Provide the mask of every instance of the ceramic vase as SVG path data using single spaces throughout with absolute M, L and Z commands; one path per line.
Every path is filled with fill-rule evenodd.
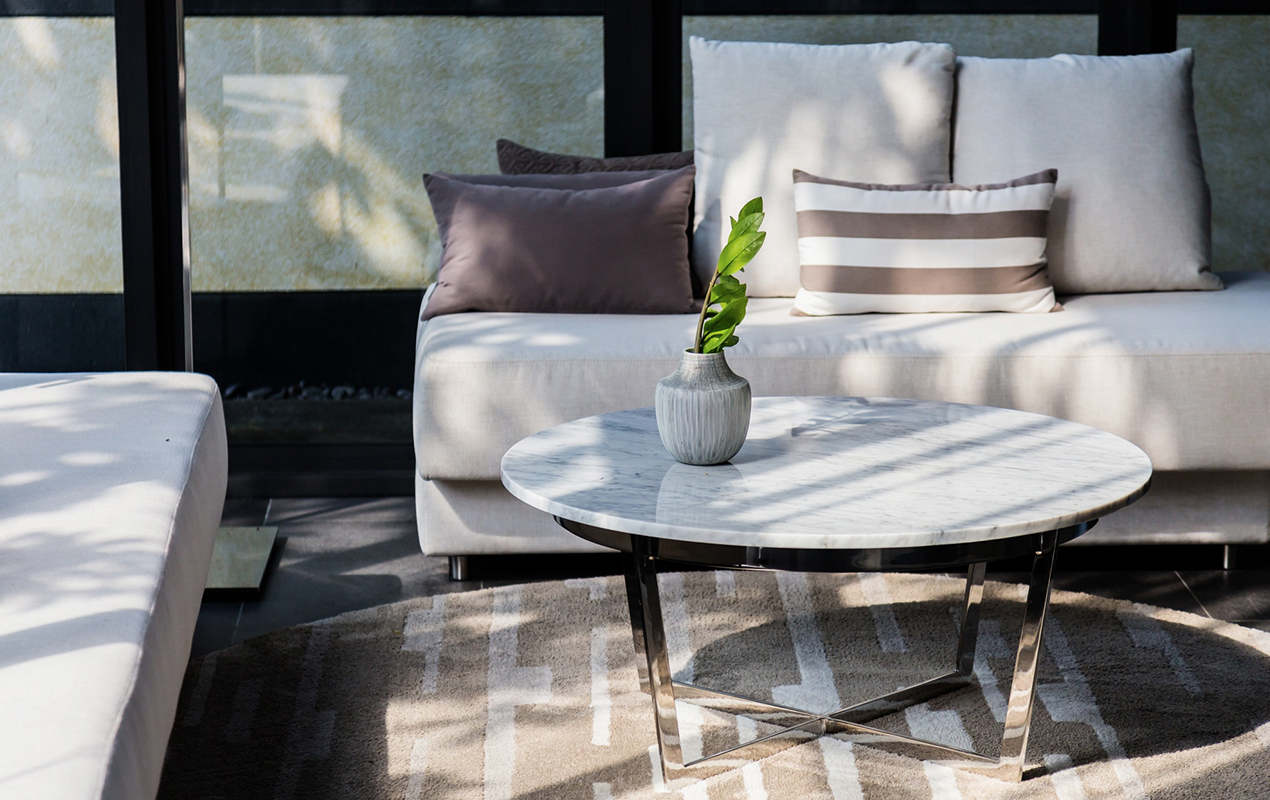
M 732 372 L 722 352 L 706 354 L 685 352 L 677 371 L 658 382 L 655 395 L 655 409 L 659 432 L 665 447 L 674 458 L 682 463 L 699 466 L 721 464 L 732 458 L 743 446 L 748 430 L 751 408 L 751 389 L 748 381 Z

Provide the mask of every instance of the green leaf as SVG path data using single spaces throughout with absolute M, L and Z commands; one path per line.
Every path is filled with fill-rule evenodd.
M 718 269 L 719 275 L 730 275 L 741 270 L 757 255 L 765 240 L 766 232 L 750 232 L 750 233 L 732 240 L 726 245 L 721 255 Z
M 736 328 L 743 319 L 746 313 L 748 299 L 743 294 L 721 305 L 719 313 L 706 320 L 703 330 L 703 339 L 705 344 L 711 345 L 718 341 L 719 347 L 726 346 L 721 344 L 732 336 Z
M 711 291 L 710 302 L 711 306 L 718 303 L 726 303 L 736 298 L 745 296 L 745 285 L 735 281 L 730 283 L 717 283 Z
M 765 214 L 759 213 L 747 215 L 736 220 L 729 233 L 729 243 L 740 237 L 750 234 L 758 230 L 765 218 Z
M 718 336 L 712 337 L 703 348 L 704 353 L 720 352 L 723 348 L 733 346 L 739 342 L 739 337 L 732 335 L 723 340 Z
M 755 214 L 761 214 L 763 211 L 763 201 L 761 196 L 752 199 L 745 204 L 738 215 L 738 218 L 743 218 L 748 215 Z
M 735 292 L 719 303 L 719 309 L 717 313 L 709 316 L 706 322 L 706 329 L 712 330 L 721 325 L 731 324 L 730 322 L 735 316 L 738 323 L 743 316 L 747 308 L 748 299 L 743 292 Z
M 741 269 L 748 260 L 753 257 L 753 253 L 741 264 L 734 263 L 737 254 L 741 253 L 751 246 L 765 217 L 762 211 L 742 215 L 733 221 L 728 240 L 720 254 L 716 271 L 722 275 L 730 274 Z M 753 207 L 755 200 L 747 204 L 747 208 Z M 761 209 L 761 198 L 758 204 Z
M 734 331 L 745 317 L 748 304 L 745 285 L 735 275 L 755 257 L 763 245 L 767 234 L 759 229 L 765 218 L 762 200 L 761 196 L 746 203 L 736 218 L 729 218 L 731 225 L 728 240 L 720 254 L 714 277 L 698 323 L 697 351 L 705 353 L 715 353 L 740 341 Z

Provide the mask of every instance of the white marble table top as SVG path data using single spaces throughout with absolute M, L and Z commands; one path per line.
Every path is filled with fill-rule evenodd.
M 700 468 L 676 462 L 662 446 L 651 407 L 579 419 L 530 436 L 509 449 L 502 462 L 502 482 L 512 494 L 529 505 L 562 518 L 613 531 L 692 542 L 805 549 L 849 549 L 910 547 L 992 540 L 1057 529 L 1098 518 L 1127 505 L 1146 492 L 1153 470 L 1148 456 L 1128 441 L 1085 425 L 1034 414 L 996 408 L 910 400 L 831 397 L 755 398 L 747 443 L 728 465 Z

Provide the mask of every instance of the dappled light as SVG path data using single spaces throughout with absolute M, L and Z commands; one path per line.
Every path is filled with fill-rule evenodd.
M 1066 310 L 1048 314 L 877 314 L 818 318 L 790 317 L 791 299 L 755 298 L 728 360 L 735 372 L 751 381 L 755 397 L 797 394 L 913 398 L 1012 408 L 1080 422 L 1121 436 L 1143 448 L 1161 471 L 1208 469 L 1221 452 L 1241 451 L 1241 463 L 1256 465 L 1270 440 L 1270 431 L 1245 412 L 1240 392 L 1221 389 L 1239 373 L 1219 370 L 1214 353 L 1228 352 L 1231 366 L 1270 344 L 1250 322 L 1270 294 L 1270 283 L 1257 274 L 1228 274 L 1225 292 L 1092 295 L 1064 299 Z M 416 429 L 421 475 L 432 478 L 494 480 L 502 454 L 525 435 L 591 414 L 651 405 L 655 382 L 672 371 L 691 339 L 692 316 L 458 314 L 433 318 L 421 329 L 417 364 L 428 390 L 417 395 Z M 1217 450 L 1212 436 L 1236 428 L 1241 433 Z M 542 364 L 543 370 L 524 370 L 524 363 Z
M 48 21 L 44 18 L 28 16 L 17 19 L 14 23 L 19 37 L 28 55 L 40 69 L 48 71 L 56 69 L 62 65 L 61 51 Z
M 1185 15 L 1155 2 L 1148 29 L 1118 0 L 1087 14 L 976 13 L 981 3 L 959 0 L 944 14 L 767 13 L 688 16 L 675 3 L 560 7 L 459 0 L 428 9 L 303 1 L 284 16 L 239 0 L 195 10 L 167 0 L 115 11 L 95 0 L 41 0 L 0 20 L 0 58 L 9 77 L 0 107 L 1 367 L 121 372 L 0 372 L 0 774 L 0 796 L 523 798 L 970 798 L 1233 797 L 1270 776 L 1270 632 L 1270 591 L 1248 562 L 1269 558 L 1270 388 L 1270 197 L 1263 187 L 1270 61 L 1262 57 L 1270 15 Z M 602 211 L 615 226 L 607 251 L 544 221 L 479 220 L 471 259 L 450 225 L 450 264 L 474 262 L 438 283 L 443 244 L 436 218 L 473 222 L 471 202 L 447 207 L 428 172 L 490 184 L 500 169 L 523 175 L 490 195 Z M 745 378 L 744 403 L 711 404 L 712 386 L 691 386 L 678 406 L 653 395 L 693 345 L 697 314 L 591 314 L 568 299 L 532 304 L 516 286 L 555 270 L 605 308 L 698 308 L 703 325 L 732 329 L 722 375 Z M 1030 313 L 815 313 L 858 309 L 794 303 L 795 292 L 943 301 L 936 307 L 979 308 L 973 297 L 1021 293 L 1043 282 Z M 749 433 L 730 461 L 702 468 L 674 460 L 675 422 L 707 432 L 726 416 Z M 708 283 L 730 217 L 764 210 L 764 249 L 726 285 Z M 615 213 L 584 188 L 677 161 L 675 190 Z M 1048 193 L 1008 212 L 974 199 L 897 203 L 917 191 L 955 195 L 988 176 Z M 871 199 L 859 205 L 795 202 L 793 174 L 806 170 Z M 497 284 L 521 313 L 440 308 L 446 291 Z M 476 260 L 538 247 L 558 243 L 561 254 L 497 277 Z M 623 301 L 657 295 L 657 269 L 680 294 L 673 306 Z M 1173 174 L 1176 193 L 1144 191 Z
M 24 620 L 17 612 L 39 610 L 41 618 L 52 620 L 91 597 L 99 608 L 119 607 L 144 612 L 149 604 L 136 575 L 161 570 L 168 544 L 146 532 L 167 527 L 171 507 L 181 493 L 180 469 L 201 431 L 202 419 L 180 421 L 174 414 L 193 400 L 198 408 L 208 403 L 206 392 L 197 388 L 181 389 L 157 377 L 149 387 L 144 377 L 130 381 L 105 379 L 123 390 L 102 391 L 102 378 L 81 376 L 40 379 L 33 376 L 0 376 L 0 436 L 7 446 L 0 456 L 0 538 L 11 557 L 0 560 L 0 608 L 0 631 L 18 638 Z M 150 427 L 132 430 L 125 421 L 137 412 L 150 415 Z M 60 638 L 66 647 L 78 647 L 74 636 Z M 11 637 L 14 653 L 24 652 Z
M 449 17 L 403 17 L 392 21 L 339 19 L 191 19 L 187 25 L 190 138 L 192 277 L 195 291 L 250 291 L 421 288 L 434 274 L 441 253 L 435 225 L 420 178 L 425 171 L 494 172 L 494 141 L 502 135 L 581 154 L 600 150 L 602 108 L 589 99 L 600 76 L 600 23 L 587 18 L 502 19 Z M 569 58 L 569 70 L 543 69 L 543 59 Z
M 103 168 L 107 174 L 117 178 L 120 143 L 119 135 L 118 96 L 114 75 L 104 74 L 97 79 L 97 96 L 95 104 L 95 126 L 98 139 L 105 150 L 116 163 Z
M 0 106 L 0 184 L 6 187 L 6 204 L 0 212 L 0 236 L 5 244 L 5 267 L 0 272 L 0 294 L 109 293 L 121 291 L 117 107 L 112 21 L 107 18 L 11 16 L 0 22 L 0 53 L 8 80 Z
M 692 468 L 679 464 L 660 448 L 652 413 L 647 410 L 579 421 L 542 432 L 511 449 L 503 461 L 503 481 L 517 497 L 535 507 L 612 530 L 663 536 L 678 528 L 691 528 L 691 540 L 734 543 L 761 534 L 763 546 L 818 547 L 864 547 L 874 540 L 888 547 L 973 540 L 1054 530 L 1113 511 L 1140 495 L 1150 475 L 1150 464 L 1142 454 L 1115 437 L 1045 417 L 1002 412 L 986 408 L 892 401 L 779 398 L 757 402 L 746 444 L 728 465 Z
M 638 687 L 622 577 L 608 577 L 509 586 L 396 603 L 273 634 L 191 664 L 174 738 L 161 798 L 224 791 L 251 773 L 271 796 L 282 786 L 313 798 L 337 797 L 344 786 L 392 797 L 461 797 L 504 786 L 503 797 L 590 796 L 597 784 L 616 797 L 658 797 L 667 787 L 658 767 L 649 698 Z M 1135 784 L 1152 796 L 1223 797 L 1222 788 L 1254 785 L 1267 766 L 1266 635 L 1229 624 L 1070 592 L 1056 592 L 1038 673 L 1039 691 L 1031 737 L 1036 764 L 1021 784 L 949 772 L 965 798 L 1132 797 Z M 760 699 L 799 690 L 812 702 L 851 703 L 946 670 L 956 641 L 962 582 L 942 576 L 775 575 L 761 572 L 706 572 L 662 575 L 663 600 L 680 629 L 671 642 L 673 668 L 686 681 Z M 858 787 L 860 796 L 931 797 L 926 776 L 939 769 L 865 745 L 832 740 L 795 747 L 750 766 L 729 758 L 702 775 L 674 779 L 678 788 L 716 796 L 745 796 L 743 776 L 760 777 L 771 798 L 830 796 L 829 787 Z M 1000 746 L 1000 719 L 1015 649 L 1021 585 L 988 583 L 976 673 L 981 683 L 876 722 L 880 728 L 967 743 L 986 753 Z M 742 720 L 681 699 L 684 747 L 713 751 L 773 730 L 767 718 Z M 255 701 L 253 737 L 231 736 L 248 686 Z M 887 649 L 879 607 L 906 647 Z M 214 676 L 200 695 L 193 688 L 203 674 Z
M 157 736 L 164 709 L 174 698 L 176 673 L 184 659 L 225 489 L 225 439 L 218 392 L 210 378 L 182 373 L 135 372 L 106 374 L 0 374 L 0 549 L 0 702 L 11 724 L 0 728 L 0 786 L 16 796 L 38 791 L 75 797 L 84 783 L 99 785 L 104 763 L 141 761 Z M 136 767 L 114 780 L 135 787 Z
M 227 200 L 281 202 L 290 198 L 290 187 L 295 181 L 298 152 L 318 145 L 333 157 L 340 156 L 342 140 L 341 97 L 349 80 L 343 76 L 319 75 L 226 75 L 222 77 L 225 120 L 223 147 L 224 196 Z

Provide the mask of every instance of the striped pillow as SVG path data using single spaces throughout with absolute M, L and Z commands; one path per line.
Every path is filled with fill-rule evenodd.
M 795 314 L 824 315 L 882 312 L 1046 312 L 1059 309 L 1046 268 L 1046 227 L 1058 171 L 1051 169 L 1005 183 L 964 187 L 951 184 L 877 185 L 831 180 L 794 170 L 794 195 L 799 237 L 801 287 L 795 299 Z

